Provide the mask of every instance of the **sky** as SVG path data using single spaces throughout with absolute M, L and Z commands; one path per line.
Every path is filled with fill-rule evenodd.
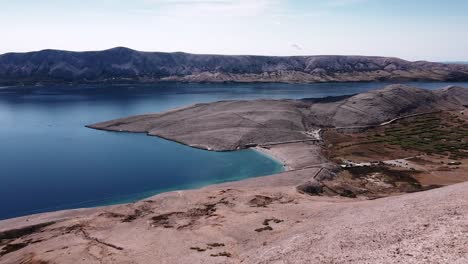
M 79 51 L 90 50 L 101 50 L 119 46 L 145 51 L 184 52 L 208 54 L 298 55 L 372 55 L 398 57 L 411 60 L 454 61 L 468 61 L 468 0 L 462 0 L 263 0 L 0 0 L 0 53 L 33 51 L 44 49 L 58 49 Z

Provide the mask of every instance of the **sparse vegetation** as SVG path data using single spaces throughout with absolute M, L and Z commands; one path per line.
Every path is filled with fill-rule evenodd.
M 256 232 L 270 231 L 274 229 L 270 226 L 266 226 L 264 227 L 263 227 L 255 229 Z
M 424 115 L 401 120 L 387 126 L 373 129 L 355 136 L 350 140 L 336 146 L 336 150 L 344 150 L 351 147 L 367 145 L 387 145 L 400 147 L 403 150 L 410 150 L 425 153 L 432 155 L 434 154 L 448 156 L 452 159 L 457 159 L 468 158 L 468 123 L 454 114 L 446 113 L 435 113 Z
M 455 112 L 438 112 L 402 119 L 385 126 L 371 128 L 357 133 L 343 133 L 333 130 L 326 131 L 324 135 L 325 142 L 328 147 L 323 151 L 328 158 L 340 164 L 361 164 L 357 166 L 346 167 L 336 180 L 317 190 L 327 191 L 326 186 L 337 194 L 343 195 L 344 191 L 348 190 L 357 195 L 371 195 L 375 193 L 416 192 L 439 187 L 459 180 L 464 181 L 463 171 L 457 176 L 457 180 L 453 177 L 444 178 L 448 173 L 460 169 L 468 155 L 468 123 L 466 118 Z
M 223 243 L 210 243 L 206 245 L 209 247 L 213 247 L 211 248 L 218 247 L 223 247 L 226 245 Z
M 410 149 L 419 151 L 430 154 L 449 155 L 454 159 L 468 158 L 468 124 L 461 119 L 454 115 L 445 113 L 447 114 L 432 114 L 403 120 L 384 129 L 383 133 L 371 134 L 368 138 L 369 143 L 379 141 L 385 144 L 397 145 L 405 149 Z
M 384 166 L 370 166 L 368 167 L 355 167 L 347 169 L 351 175 L 355 179 L 362 178 L 368 175 L 379 173 L 383 177 L 382 180 L 384 182 L 393 185 L 397 182 L 404 182 L 413 186 L 419 188 L 421 187 L 419 183 L 410 175 L 416 172 L 413 171 L 409 172 L 410 171 L 393 170 Z
M 196 250 L 194 251 L 202 252 L 206 251 L 206 249 L 198 247 L 190 247 L 191 250 Z
M 19 250 L 29 245 L 29 243 L 14 243 L 10 244 L 7 244 L 0 252 L 0 257 L 12 252 Z
M 231 253 L 227 252 L 222 252 L 215 254 L 211 254 L 210 256 L 214 257 L 218 257 L 222 256 L 227 257 L 231 257 L 232 255 Z
M 283 220 L 275 218 L 270 218 L 272 219 L 266 219 L 263 221 L 263 225 L 267 226 L 271 223 L 269 222 L 279 223 L 283 222 Z

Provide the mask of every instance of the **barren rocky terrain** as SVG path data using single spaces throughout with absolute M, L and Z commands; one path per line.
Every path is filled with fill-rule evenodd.
M 411 62 L 396 58 L 384 57 L 349 56 L 293 56 L 289 57 L 257 56 L 198 55 L 179 52 L 174 53 L 152 52 L 143 52 L 120 47 L 102 51 L 78 52 L 55 50 L 44 50 L 36 52 L 22 53 L 9 53 L 0 55 L 0 85 L 7 85 L 70 82 L 74 83 L 119 82 L 117 83 L 174 81 L 185 82 L 274 82 L 297 83 L 334 82 L 384 81 L 412 81 L 416 80 L 437 81 L 468 81 L 468 65 L 435 63 L 423 61 Z
M 287 166 L 287 171 L 281 174 L 210 186 L 201 189 L 166 193 L 135 203 L 97 208 L 61 211 L 0 221 L 0 263 L 28 263 L 32 264 L 65 263 L 468 263 L 468 248 L 466 244 L 468 205 L 468 184 L 463 182 L 468 178 L 466 145 L 468 141 L 466 107 L 468 103 L 468 88 L 452 87 L 431 91 L 397 85 L 353 96 L 321 99 L 232 101 L 195 105 L 163 113 L 131 117 L 89 125 L 93 128 L 114 131 L 139 132 L 163 137 L 196 147 L 214 150 L 229 150 L 252 147 L 275 157 Z
M 319 169 L 306 169 L 256 179 L 205 188 L 199 190 L 167 193 L 133 204 L 101 208 L 67 211 L 19 218 L 0 222 L 1 240 L 0 263 L 234 263 L 466 263 L 468 254 L 466 243 L 468 206 L 467 201 L 468 185 L 464 183 L 428 191 L 372 200 L 317 196 L 311 196 L 297 192 L 294 186 L 316 175 Z
M 262 145 L 280 142 L 314 140 L 307 132 L 328 127 L 355 127 L 375 125 L 403 116 L 417 113 L 464 108 L 468 103 L 468 89 L 459 87 L 451 87 L 433 91 L 400 85 L 392 85 L 382 89 L 368 92 L 345 98 L 306 99 L 300 100 L 264 100 L 242 101 L 222 101 L 213 103 L 199 104 L 163 113 L 135 116 L 89 125 L 92 128 L 113 131 L 142 132 L 176 141 L 194 147 L 219 151 L 240 149 L 254 145 Z

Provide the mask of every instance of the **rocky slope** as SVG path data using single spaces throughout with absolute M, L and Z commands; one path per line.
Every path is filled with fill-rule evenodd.
M 53 82 L 143 82 L 172 81 L 199 82 L 290 82 L 307 83 L 318 82 L 373 81 L 418 80 L 453 81 L 468 81 L 468 65 L 445 64 L 420 61 L 416 62 L 411 62 L 395 58 L 354 56 L 300 56 L 288 57 L 254 56 L 199 55 L 183 53 L 142 52 L 125 48 L 115 48 L 103 51 L 79 52 L 52 50 L 24 53 L 11 53 L 0 55 L 0 84 L 11 84 Z
M 295 100 L 264 100 L 242 101 L 226 101 L 204 104 L 200 104 L 159 114 L 150 114 L 119 119 L 91 125 L 89 127 L 98 129 L 114 131 L 142 132 L 176 141 L 195 147 L 213 150 L 233 150 L 259 144 L 311 139 L 310 132 L 325 127 L 348 127 L 372 125 L 376 125 L 395 118 L 411 114 L 441 110 L 449 110 L 462 108 L 468 104 L 468 89 L 459 87 L 452 87 L 432 91 L 400 85 L 392 85 L 383 89 L 368 92 L 349 97 Z
M 468 254 L 466 243 L 468 212 L 468 184 L 464 183 L 429 191 L 373 200 L 363 200 L 309 196 L 296 192 L 294 185 L 313 176 L 318 169 L 307 169 L 283 174 L 205 188 L 200 190 L 167 193 L 133 204 L 91 209 L 44 214 L 0 221 L 0 264 L 109 263 L 270 263 L 466 263 Z

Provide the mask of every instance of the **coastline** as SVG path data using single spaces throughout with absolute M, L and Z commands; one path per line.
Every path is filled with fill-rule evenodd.
M 276 152 L 271 150 L 272 149 L 268 149 L 260 147 L 253 147 L 249 149 L 251 149 L 259 153 L 268 157 L 273 160 L 277 161 L 279 163 L 283 165 L 284 171 L 285 172 L 293 170 L 293 168 L 292 167 L 288 165 L 288 160 L 280 155 Z
M 403 170 L 394 176 L 403 187 L 395 191 L 386 176 L 393 176 L 399 168 L 384 170 L 378 167 L 376 171 L 353 173 L 348 171 L 341 175 L 326 166 L 331 164 L 328 153 L 328 136 L 324 135 L 324 142 L 283 140 L 277 144 L 260 144 L 270 139 L 264 134 L 273 128 L 257 127 L 256 141 L 247 136 L 249 144 L 234 144 L 229 140 L 245 131 L 235 131 L 242 122 L 229 122 L 223 115 L 218 119 L 228 126 L 218 134 L 202 134 L 208 128 L 200 119 L 200 112 L 194 112 L 190 125 L 203 131 L 191 138 L 186 138 L 190 127 L 185 123 L 163 134 L 151 129 L 168 123 L 160 122 L 161 114 L 155 115 L 154 123 L 134 117 L 102 123 L 99 128 L 109 131 L 153 132 L 146 135 L 173 139 L 186 146 L 206 145 L 216 149 L 232 150 L 233 146 L 258 146 L 249 148 L 275 161 L 279 170 L 282 164 L 285 171 L 277 174 L 243 179 L 238 181 L 210 184 L 199 188 L 161 193 L 135 202 L 89 209 L 68 210 L 41 214 L 0 221 L 0 263 L 148 263 L 156 259 L 166 263 L 275 263 L 279 260 L 294 263 L 309 260 L 359 263 L 394 262 L 416 263 L 415 259 L 425 258 L 428 262 L 440 262 L 440 256 L 444 256 L 444 261 L 457 262 L 468 259 L 459 253 L 466 250 L 464 235 L 467 231 L 464 216 L 468 216 L 467 182 L 436 189 L 404 189 L 416 184 L 412 181 L 400 181 L 406 177 Z M 249 112 L 249 121 L 292 120 L 289 115 L 269 116 L 267 120 L 252 119 L 251 110 L 237 106 L 227 113 L 245 122 L 247 118 L 230 114 L 239 108 Z M 377 187 L 368 191 L 360 187 L 374 182 Z M 181 116 L 175 115 L 170 121 L 180 125 Z M 211 111 L 205 120 L 209 125 L 213 121 Z M 375 196 L 374 190 L 381 191 L 383 195 Z M 421 251 L 421 240 L 425 243 L 425 250 Z M 285 131 L 285 135 L 289 136 L 295 131 Z M 262 105 L 260 113 L 266 112 Z M 359 174 L 363 179 L 352 176 Z M 247 135 L 252 136 L 250 128 Z
M 243 182 L 252 179 L 274 176 L 293 170 L 292 168 L 286 165 L 287 160 L 281 158 L 272 152 L 262 151 L 256 148 L 241 149 L 244 150 L 252 150 L 258 154 L 263 156 L 277 163 L 282 167 L 280 171 L 276 170 L 270 174 L 245 177 L 233 179 L 229 178 L 221 181 L 207 183 L 197 184 L 190 186 L 171 188 L 160 191 L 154 191 L 154 190 L 115 197 L 111 197 L 103 198 L 102 201 L 95 205 L 79 207 L 68 207 L 67 205 L 59 206 L 44 211 L 40 210 L 17 216 L 9 217 L 10 218 L 0 219 L 0 223 L 4 221 L 9 221 L 15 219 L 19 219 L 51 214 L 65 212 L 69 211 L 73 212 L 78 211 L 94 211 L 94 209 L 104 208 L 116 206 L 123 206 L 141 202 L 148 199 L 161 195 L 190 191 L 196 191 L 207 188 L 211 188 L 219 186 L 229 186 L 233 183 L 239 183 L 239 185 L 244 185 Z M 195 146 L 194 146 L 162 137 L 145 133 L 145 134 L 151 141 L 151 137 L 155 137 L 182 145 L 186 147 L 213 152 L 221 152 Z M 125 132 L 123 133 L 140 134 L 144 134 L 139 132 Z M 77 204 L 90 202 L 88 200 L 83 202 L 77 202 Z M 114 133 L 120 133 L 101 129 L 104 131 Z M 117 200 L 121 200 L 122 196 L 126 198 L 122 201 L 114 201 Z M 143 195 L 146 193 L 152 193 L 148 195 Z M 234 150 L 231 152 L 239 151 L 241 150 Z
M 5 219 L 0 219 L 0 223 L 5 222 L 9 222 L 19 220 L 28 222 L 30 220 L 24 220 L 29 218 L 33 219 L 37 218 L 41 219 L 49 215 L 55 216 L 56 215 L 69 214 L 66 212 L 78 212 L 71 215 L 79 214 L 79 212 L 97 212 L 100 209 L 117 207 L 122 206 L 128 206 L 136 203 L 140 203 L 146 200 L 150 200 L 159 196 L 170 195 L 174 193 L 197 192 L 206 189 L 213 189 L 222 187 L 227 188 L 240 186 L 244 188 L 249 186 L 253 182 L 263 182 L 272 177 L 280 177 L 284 174 L 288 175 L 296 170 L 301 168 L 291 166 L 290 164 L 294 162 L 295 157 L 288 156 L 286 152 L 281 149 L 277 149 L 273 150 L 273 148 L 268 149 L 259 147 L 253 147 L 251 148 L 247 148 L 276 162 L 282 166 L 283 170 L 281 171 L 270 174 L 245 178 L 238 180 L 231 180 L 223 182 L 216 182 L 205 185 L 195 186 L 193 188 L 168 190 L 129 202 L 104 204 L 88 207 L 84 207 L 64 209 L 34 213 Z M 286 177 L 280 181 L 288 185 L 293 183 L 298 184 L 295 178 L 294 180 L 288 179 L 291 177 Z M 302 144 L 298 146 L 293 146 L 294 150 L 301 152 L 304 147 Z M 146 134 L 149 137 L 156 137 L 170 141 L 175 141 L 158 136 Z M 198 148 L 181 142 L 175 142 L 188 147 L 197 149 Z M 286 146 L 291 145 L 297 145 L 297 143 L 285 144 Z M 123 132 L 126 133 L 141 133 L 139 132 Z M 214 151 L 207 149 L 200 149 L 206 151 Z M 110 131 L 102 129 L 104 131 L 113 132 L 115 131 Z M 0 231 L 2 231 L 1 224 L 0 226 Z
M 397 257 L 409 263 L 419 254 L 436 263 L 441 254 L 454 262 L 461 259 L 459 254 L 466 242 L 462 239 L 466 228 L 462 216 L 466 215 L 467 182 L 429 191 L 372 200 L 352 200 L 340 197 L 313 197 L 295 192 L 295 185 L 306 180 L 319 169 L 313 168 L 303 170 L 286 172 L 281 174 L 210 186 L 201 189 L 164 193 L 136 203 L 89 209 L 69 210 L 0 221 L 0 235 L 20 234 L 15 240 L 7 241 L 11 247 L 25 241 L 25 246 L 0 257 L 0 263 L 148 263 L 158 258 L 165 263 L 274 263 L 278 258 L 294 262 L 298 257 L 309 260 L 326 258 L 342 262 L 392 262 Z M 420 251 L 421 239 L 435 249 L 432 253 Z M 395 255 L 395 247 L 402 248 L 407 254 Z M 375 252 L 375 243 L 389 245 Z M 24 262 L 24 257 L 30 257 L 34 262 Z M 441 231 L 448 240 L 440 240 Z M 391 233 L 392 237 L 382 236 L 382 233 Z

